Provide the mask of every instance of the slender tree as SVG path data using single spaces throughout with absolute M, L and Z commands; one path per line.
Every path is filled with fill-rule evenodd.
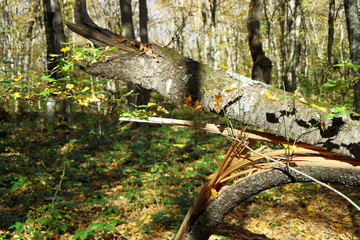
M 360 65 L 360 24 L 358 4 L 358 0 L 344 0 L 344 6 L 346 18 L 347 27 L 348 31 L 348 35 L 350 50 L 350 58 L 353 64 Z M 356 75 L 357 77 L 353 85 L 354 93 L 354 99 L 355 111 L 360 114 L 360 81 L 357 73 Z
M 54 57 L 51 57 L 50 54 L 56 54 L 60 56 L 56 58 L 58 59 L 62 55 L 61 53 L 62 43 L 66 42 L 61 15 L 61 12 L 58 0 L 43 0 L 44 14 L 44 21 L 46 38 L 47 48 L 47 69 L 50 73 L 51 77 L 58 79 L 62 76 L 55 70 L 58 62 L 54 60 Z M 48 98 L 46 115 L 49 121 L 53 123 L 55 119 L 55 115 L 56 105 L 55 97 L 52 95 Z
M 270 84 L 271 80 L 271 76 L 272 64 L 271 60 L 265 56 L 265 52 L 263 51 L 261 35 L 260 34 L 260 25 L 261 13 L 263 8 L 264 2 L 263 0 L 252 0 L 250 3 L 248 19 L 247 23 L 249 34 L 248 38 L 251 54 L 254 64 L 252 70 L 252 79 L 261 81 Z
M 333 46 L 335 30 L 334 28 L 335 14 L 336 11 L 335 6 L 335 0 L 329 0 L 329 4 L 328 23 L 328 34 L 327 53 L 328 61 L 330 65 L 334 65 L 336 61 L 335 58 L 333 54 Z
M 132 11 L 131 0 L 120 0 L 121 17 L 122 27 L 122 35 L 129 40 L 135 40 L 135 36 L 134 27 L 132 16 Z
M 149 42 L 148 33 L 148 13 L 147 4 L 147 0 L 139 0 L 139 6 L 140 32 L 140 36 L 141 42 L 147 43 Z
M 148 17 L 147 0 L 139 0 L 139 14 L 140 32 L 140 36 L 141 42 L 145 43 L 149 43 L 148 30 Z M 149 102 L 150 98 L 150 90 L 142 87 L 138 85 L 137 93 L 138 93 L 136 105 L 145 105 Z

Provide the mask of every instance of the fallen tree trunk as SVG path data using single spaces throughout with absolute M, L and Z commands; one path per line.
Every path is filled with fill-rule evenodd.
M 145 49 L 138 43 L 128 41 L 118 34 L 114 33 L 109 30 L 98 27 L 89 17 L 86 10 L 85 0 L 76 0 L 75 15 L 76 24 L 66 24 L 70 29 L 90 40 L 98 46 L 116 46 L 117 50 L 109 51 L 112 57 L 104 62 L 99 62 L 93 65 L 84 67 L 83 70 L 91 75 L 139 84 L 145 88 L 154 90 L 176 102 L 186 102 L 205 111 L 225 114 L 228 118 L 240 121 L 245 124 L 254 126 L 273 134 L 282 136 L 290 140 L 297 141 L 321 147 L 327 150 L 360 159 L 360 117 L 354 114 L 346 115 L 340 115 L 330 119 L 324 116 L 325 111 L 330 113 L 331 109 L 307 101 L 300 97 L 295 96 L 260 82 L 252 80 L 246 77 L 213 69 L 193 60 L 178 54 L 174 50 L 153 45 L 147 45 Z
M 75 9 L 75 18 L 76 24 L 66 24 L 70 29 L 90 40 L 97 46 L 104 47 L 108 46 L 117 48 L 106 53 L 112 57 L 101 62 L 81 68 L 91 75 L 138 84 L 145 88 L 154 90 L 174 101 L 180 103 L 185 103 L 203 111 L 213 112 L 241 122 L 264 130 L 270 134 L 255 132 L 247 132 L 257 139 L 271 139 L 271 142 L 289 143 L 300 142 L 322 148 L 332 152 L 352 157 L 354 162 L 348 159 L 346 167 L 330 168 L 328 160 L 318 162 L 319 166 L 297 166 L 298 169 L 324 182 L 333 182 L 348 185 L 360 186 L 360 173 L 357 167 L 357 163 L 360 158 L 360 117 L 354 114 L 344 115 L 338 115 L 330 119 L 323 114 L 332 112 L 329 108 L 307 101 L 299 96 L 288 93 L 265 84 L 236 74 L 215 70 L 189 58 L 180 55 L 171 49 L 148 44 L 141 44 L 134 41 L 130 42 L 120 35 L 99 27 L 90 18 L 86 9 L 86 0 L 76 0 Z M 235 184 L 218 196 L 204 210 L 200 206 L 188 214 L 190 219 L 180 231 L 177 240 L 186 235 L 186 239 L 207 239 L 220 221 L 240 202 L 266 189 L 292 182 L 310 181 L 310 179 L 293 172 L 289 172 L 278 169 L 273 169 L 268 171 L 255 174 Z M 336 161 L 346 161 L 340 157 Z M 221 127 L 218 132 L 224 132 Z M 199 198 L 204 197 L 200 194 Z
M 294 172 L 288 172 L 281 169 L 273 169 L 268 171 L 255 174 L 233 185 L 222 194 L 213 200 L 203 213 L 199 216 L 195 222 L 191 227 L 191 231 L 185 237 L 186 240 L 207 240 L 215 230 L 216 226 L 222 221 L 225 216 L 241 202 L 256 194 L 273 187 L 296 182 L 309 182 L 310 180 L 302 175 Z M 360 186 L 360 179 L 359 170 L 340 168 L 333 168 L 318 166 L 304 166 L 302 167 L 296 167 L 296 169 L 310 175 L 323 182 L 333 183 L 352 186 Z

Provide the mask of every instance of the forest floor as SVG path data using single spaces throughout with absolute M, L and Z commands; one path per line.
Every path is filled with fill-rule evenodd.
M 0 129 L 0 239 L 155 239 L 172 239 L 190 205 L 193 201 L 201 185 L 216 169 L 230 144 L 224 137 L 189 128 L 170 126 L 142 125 L 132 129 L 130 124 L 112 122 L 102 118 L 79 115 L 70 122 L 64 122 L 49 130 L 38 116 L 13 117 L 7 122 L 2 123 Z M 342 198 L 317 184 L 307 183 L 288 185 L 271 189 L 255 196 L 241 204 L 228 215 L 210 239 L 360 239 L 360 214 Z M 360 189 L 341 186 L 336 186 L 359 204 Z M 204 121 L 213 122 L 218 120 L 200 117 Z

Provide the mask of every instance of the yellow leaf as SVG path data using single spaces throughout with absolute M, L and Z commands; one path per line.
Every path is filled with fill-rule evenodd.
M 204 90 L 207 95 L 213 95 L 212 91 L 208 91 L 204 86 Z
M 22 79 L 22 75 L 17 75 L 14 77 L 14 81 L 20 81 Z
M 70 50 L 70 47 L 67 46 L 63 48 L 62 47 L 60 51 L 65 53 L 66 52 Z
M 312 217 L 316 217 L 316 213 L 315 212 L 311 212 L 307 214 L 309 215 L 307 216 Z
M 298 147 L 294 145 L 282 144 L 284 148 L 292 150 L 294 150 L 294 151 L 298 149 Z
M 22 95 L 18 92 L 17 92 L 13 94 L 13 97 L 18 98 Z
M 81 92 L 84 92 L 90 89 L 89 87 L 85 87 L 82 91 L 81 89 Z
M 321 111 L 326 113 L 327 111 L 327 109 L 323 107 L 318 106 L 314 104 L 311 104 L 310 106 L 315 108 Z
M 168 114 L 169 113 L 164 107 L 160 106 L 158 106 L 156 110 L 159 112 L 162 112 Z
M 152 103 L 150 101 L 147 105 L 147 107 L 151 107 L 156 105 L 156 103 Z
M 307 210 L 310 212 L 313 212 L 314 210 L 314 208 L 310 206 L 307 206 Z
M 341 220 L 344 222 L 352 222 L 352 218 L 350 217 L 345 217 Z
M 142 220 L 147 221 L 151 219 L 151 215 L 147 214 L 148 215 L 144 215 L 139 219 Z
M 194 106 L 195 110 L 200 111 L 202 110 L 202 102 L 198 100 L 197 99 Z
M 267 213 L 274 214 L 274 209 L 272 208 L 270 208 L 265 211 L 269 212 Z
M 75 85 L 73 84 L 66 84 L 66 88 L 70 89 L 74 88 Z
M 140 45 L 139 49 L 140 51 L 144 51 L 144 44 L 141 42 L 140 41 Z
M 190 96 L 185 96 L 184 99 L 184 103 L 189 106 L 191 106 L 192 97 Z
M 276 97 L 276 94 L 272 93 L 268 91 L 264 91 L 264 94 L 267 99 L 273 101 L 280 101 L 280 98 Z
M 211 195 L 214 199 L 215 198 L 218 196 L 218 193 L 216 189 L 212 188 L 211 189 Z
M 84 98 L 86 99 L 77 99 L 80 105 L 84 106 L 88 106 L 89 102 L 88 103 L 88 98 Z

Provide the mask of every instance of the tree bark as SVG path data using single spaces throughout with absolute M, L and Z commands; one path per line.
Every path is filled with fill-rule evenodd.
M 121 17 L 122 27 L 122 35 L 129 40 L 135 40 L 134 25 L 133 26 L 132 13 L 131 0 L 120 0 Z
M 61 15 L 60 7 L 58 0 L 43 0 L 44 12 L 44 21 L 46 37 L 47 49 L 47 69 L 50 73 L 51 77 L 56 78 L 56 79 L 61 78 L 61 75 L 55 70 L 58 64 L 59 63 L 52 58 L 49 54 L 59 54 L 58 60 L 62 54 L 60 50 L 63 45 L 61 44 L 66 42 Z M 56 108 L 55 100 L 53 95 L 51 95 L 48 100 L 47 105 L 46 116 L 50 123 L 54 123 L 55 119 L 55 106 Z
M 147 0 L 139 0 L 139 13 L 140 33 L 140 38 L 141 42 L 145 43 L 149 43 L 148 30 L 148 15 L 147 4 Z M 138 86 L 137 92 L 138 94 L 136 102 L 137 105 L 147 105 L 150 100 L 150 90 L 142 87 Z
M 360 117 L 354 114 L 337 116 L 331 119 L 324 117 L 323 109 L 319 106 L 305 101 L 278 89 L 257 81 L 253 81 L 243 76 L 224 72 L 207 67 L 198 62 L 180 55 L 168 48 L 163 48 L 153 45 L 151 50 L 145 54 L 131 46 L 115 41 L 112 46 L 117 45 L 119 49 L 110 53 L 114 57 L 105 62 L 100 62 L 94 65 L 83 67 L 83 70 L 92 75 L 139 84 L 145 88 L 154 90 L 176 102 L 184 102 L 185 96 L 189 105 L 190 96 L 192 104 L 200 103 L 203 110 L 220 114 L 224 114 L 229 118 L 237 120 L 245 124 L 257 127 L 274 134 L 327 149 L 327 150 L 360 159 Z M 98 33 L 95 29 L 90 29 L 80 24 L 67 24 L 71 29 L 81 35 L 86 36 L 91 32 L 91 38 L 97 41 L 96 37 Z
M 148 15 L 147 4 L 147 0 L 139 0 L 139 6 L 140 30 L 140 36 L 141 42 L 147 43 L 149 42 L 148 33 Z
M 288 47 L 286 63 L 286 77 L 284 78 L 284 82 L 285 90 L 290 92 L 294 92 L 298 87 L 298 83 L 299 79 L 298 76 L 301 50 L 300 52 L 300 25 L 301 21 L 300 2 L 299 0 L 289 0 L 287 6 L 287 18 L 288 40 Z
M 344 0 L 344 6 L 346 18 L 350 51 L 350 59 L 354 65 L 360 65 L 360 24 L 358 4 L 358 0 Z M 354 99 L 355 111 L 360 114 L 360 81 L 356 73 L 357 79 L 353 86 L 354 92 Z
M 271 76 L 272 64 L 271 60 L 265 56 L 265 52 L 263 51 L 261 35 L 260 34 L 260 26 L 261 14 L 264 4 L 264 0 L 252 0 L 250 4 L 249 11 L 248 20 L 247 24 L 249 33 L 249 37 L 248 37 L 251 54 L 254 64 L 252 70 L 252 79 L 264 82 L 270 84 L 271 80 Z
M 283 169 L 275 169 L 259 173 L 251 176 L 233 185 L 219 196 L 213 200 L 207 208 L 198 218 L 185 238 L 187 240 L 207 240 L 214 231 L 216 227 L 230 211 L 236 207 L 240 202 L 244 201 L 250 197 L 263 191 L 274 187 L 290 183 L 299 182 L 309 182 L 309 179 L 301 175 L 294 172 L 288 172 Z M 317 179 L 323 182 L 334 183 L 351 186 L 360 186 L 360 170 L 351 169 L 332 168 L 316 166 L 312 167 L 306 166 L 301 167 L 296 167 L 296 169 L 308 174 Z
M 328 24 L 328 34 L 327 53 L 328 61 L 331 66 L 333 66 L 336 62 L 336 60 L 333 54 L 333 44 L 335 31 L 334 27 L 335 15 L 335 0 L 329 0 L 329 5 Z

